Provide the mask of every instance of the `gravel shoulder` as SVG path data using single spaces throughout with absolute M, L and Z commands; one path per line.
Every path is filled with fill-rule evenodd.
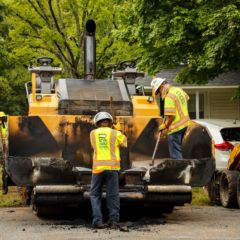
M 19 208 L 0 208 L 0 240 L 35 240 L 39 239 L 44 240 L 53 240 L 102 239 L 126 239 L 130 240 L 135 239 L 153 240 L 158 239 L 233 239 L 240 239 L 240 209 L 226 209 L 221 207 L 211 206 L 187 206 L 183 207 L 177 207 L 172 214 L 160 214 L 156 218 L 156 212 L 153 217 L 149 216 L 142 216 L 138 213 L 134 221 L 132 217 L 133 212 L 124 213 L 126 219 L 128 214 L 132 215 L 128 218 L 132 221 L 124 221 L 124 225 L 128 225 L 129 232 L 120 231 L 119 229 L 115 230 L 110 229 L 92 230 L 89 217 L 80 218 L 81 214 L 79 212 L 75 218 L 67 218 L 43 219 L 39 218 L 33 214 L 30 208 L 23 207 Z

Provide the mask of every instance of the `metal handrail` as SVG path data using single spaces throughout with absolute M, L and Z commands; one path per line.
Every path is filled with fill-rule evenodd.
M 29 97 L 28 99 L 29 95 L 29 88 L 31 85 L 31 81 L 25 83 L 26 97 L 29 104 Z

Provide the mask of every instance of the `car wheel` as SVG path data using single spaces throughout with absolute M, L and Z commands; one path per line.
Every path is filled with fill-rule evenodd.
M 237 189 L 238 185 L 239 177 L 239 172 L 237 171 L 231 171 L 225 170 L 227 171 L 223 171 L 220 180 L 220 198 L 222 206 L 228 208 L 234 208 L 238 207 Z

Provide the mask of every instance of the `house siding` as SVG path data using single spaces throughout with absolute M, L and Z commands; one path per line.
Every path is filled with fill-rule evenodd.
M 185 91 L 189 94 L 196 94 L 197 90 L 200 94 L 204 94 L 204 118 L 215 119 L 240 119 L 240 100 L 236 101 L 237 100 L 233 101 L 230 99 L 235 95 L 236 89 L 200 89 L 194 88 L 196 89 L 185 89 Z
M 208 104 L 206 104 L 210 106 L 208 113 L 209 114 L 209 118 L 216 119 L 240 119 L 240 111 L 239 100 L 237 101 L 233 101 L 230 99 L 234 96 L 236 89 L 212 89 L 208 91 Z

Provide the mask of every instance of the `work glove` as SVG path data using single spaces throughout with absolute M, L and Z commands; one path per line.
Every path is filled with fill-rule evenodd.
M 167 129 L 166 124 L 165 125 L 164 123 L 159 126 L 159 131 L 162 131 L 166 129 L 166 127 Z
M 120 131 L 121 130 L 121 126 L 119 122 L 117 122 L 113 124 L 113 129 Z

